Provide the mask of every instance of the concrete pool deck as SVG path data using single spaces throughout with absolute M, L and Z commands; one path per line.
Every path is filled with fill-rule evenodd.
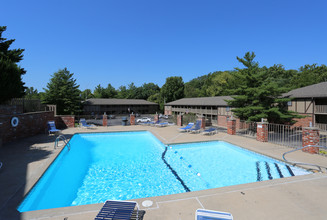
M 252 183 L 179 194 L 141 199 L 137 199 L 140 209 L 145 211 L 144 220 L 159 219 L 194 219 L 196 209 L 201 208 L 231 212 L 236 219 L 327 219 L 326 206 L 327 202 L 327 176 L 326 172 Z M 39 135 L 3 145 L 0 149 L 0 161 L 4 163 L 0 171 L 0 219 L 14 220 L 19 219 L 32 219 L 75 220 L 80 219 L 84 220 L 94 219 L 103 204 L 88 205 L 19 213 L 16 208 L 26 194 L 46 169 L 60 151 L 60 149 L 54 149 L 55 136 Z M 277 159 L 282 160 L 282 154 L 292 149 L 269 143 L 262 143 L 252 139 L 223 133 L 207 136 L 200 134 L 179 133 L 176 126 L 172 126 L 160 128 L 144 126 L 110 126 L 91 129 L 72 128 L 61 131 L 65 136 L 70 137 L 75 133 L 146 130 L 150 131 L 165 144 L 218 140 L 222 140 Z M 286 156 L 289 160 L 316 164 L 327 167 L 327 157 L 300 152 L 295 152 Z M 144 200 L 150 200 L 154 202 L 152 206 L 146 208 L 141 205 Z

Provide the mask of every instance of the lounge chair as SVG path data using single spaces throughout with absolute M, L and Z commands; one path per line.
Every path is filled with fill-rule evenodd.
M 199 133 L 201 128 L 201 121 L 199 120 L 197 120 L 195 125 L 194 128 L 189 129 L 188 131 L 191 133 Z
M 136 202 L 130 201 L 121 201 L 107 200 L 100 211 L 97 215 L 95 219 L 96 220 L 111 220 L 116 219 L 123 220 L 127 220 L 131 219 L 131 217 L 136 206 L 136 219 L 138 219 L 138 206 Z
M 80 127 L 85 128 L 96 128 L 94 127 L 96 126 L 92 125 L 87 124 L 86 120 L 83 118 L 81 118 L 80 121 Z
M 207 129 L 206 129 L 201 133 L 205 135 L 210 135 L 216 133 L 217 133 L 217 129 L 215 128 L 209 128 Z
M 179 128 L 179 132 L 180 131 L 184 132 L 192 128 L 194 124 L 195 123 L 189 123 L 189 124 L 182 128 Z
M 162 122 L 154 125 L 157 127 L 165 127 L 170 123 L 166 122 Z
M 217 211 L 202 209 L 197 209 L 196 211 L 195 220 L 232 220 L 233 218 L 232 214 L 230 213 Z
M 51 133 L 55 133 L 54 134 L 58 132 L 60 132 L 60 130 L 56 128 L 55 123 L 54 121 L 48 121 L 47 126 L 48 124 L 48 128 L 49 136 Z

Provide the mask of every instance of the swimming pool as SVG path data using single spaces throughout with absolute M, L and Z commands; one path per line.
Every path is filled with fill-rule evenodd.
M 270 158 L 221 141 L 182 144 L 166 146 L 148 131 L 135 132 L 92 133 L 84 134 L 75 134 L 70 141 L 71 150 L 65 147 L 25 198 L 17 209 L 21 212 L 61 207 L 101 203 L 107 200 L 127 200 L 180 193 L 266 180 L 297 175 L 309 174 L 306 170 L 291 166 Z

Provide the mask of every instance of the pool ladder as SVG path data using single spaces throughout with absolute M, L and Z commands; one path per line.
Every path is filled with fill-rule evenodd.
M 54 147 L 55 150 L 58 146 L 58 144 L 61 139 L 64 143 L 66 147 L 67 145 L 69 151 L 70 149 L 70 144 L 64 135 L 60 135 L 56 138 L 55 142 Z
M 320 168 L 325 168 L 327 171 L 327 168 L 322 166 L 320 166 L 316 164 L 306 163 L 298 162 L 288 161 L 285 157 L 285 155 L 296 151 L 301 150 L 308 147 L 316 147 L 320 148 L 327 149 L 327 147 L 326 146 L 312 145 L 306 145 L 308 146 L 303 146 L 292 150 L 284 153 L 282 157 L 283 157 L 284 161 L 285 161 L 292 164 L 297 165 L 295 164 L 300 165 L 314 166 L 318 168 L 319 172 L 322 172 L 322 169 Z

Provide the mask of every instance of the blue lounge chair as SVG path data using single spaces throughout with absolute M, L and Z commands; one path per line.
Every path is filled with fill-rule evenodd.
M 206 129 L 201 133 L 203 134 L 207 135 L 206 134 L 210 135 L 211 134 L 217 133 L 217 129 L 215 128 L 210 128 Z
M 233 218 L 232 214 L 230 213 L 217 211 L 202 209 L 197 209 L 196 211 L 195 220 L 232 220 Z
M 137 220 L 138 218 L 138 206 L 136 202 L 130 201 L 121 201 L 107 200 L 100 211 L 97 215 L 95 219 L 96 220 L 111 220 L 116 219 L 123 220 L 127 220 L 131 219 L 131 217 L 136 206 L 137 210 L 136 217 Z
M 54 121 L 48 121 L 47 126 L 48 124 L 48 128 L 49 136 L 51 133 L 55 133 L 60 132 L 60 130 L 56 128 L 55 123 Z
M 199 120 L 197 120 L 195 125 L 194 128 L 189 129 L 188 131 L 192 133 L 196 133 L 200 132 L 201 126 L 201 121 Z
M 184 132 L 192 128 L 194 124 L 195 123 L 189 123 L 189 124 L 182 128 L 179 128 L 179 132 L 180 131 Z
M 168 122 L 162 122 L 154 125 L 157 127 L 166 127 L 168 124 Z
M 86 120 L 83 118 L 81 118 L 80 121 L 80 127 L 85 128 L 96 128 L 94 127 L 96 126 L 92 125 L 87 124 Z

